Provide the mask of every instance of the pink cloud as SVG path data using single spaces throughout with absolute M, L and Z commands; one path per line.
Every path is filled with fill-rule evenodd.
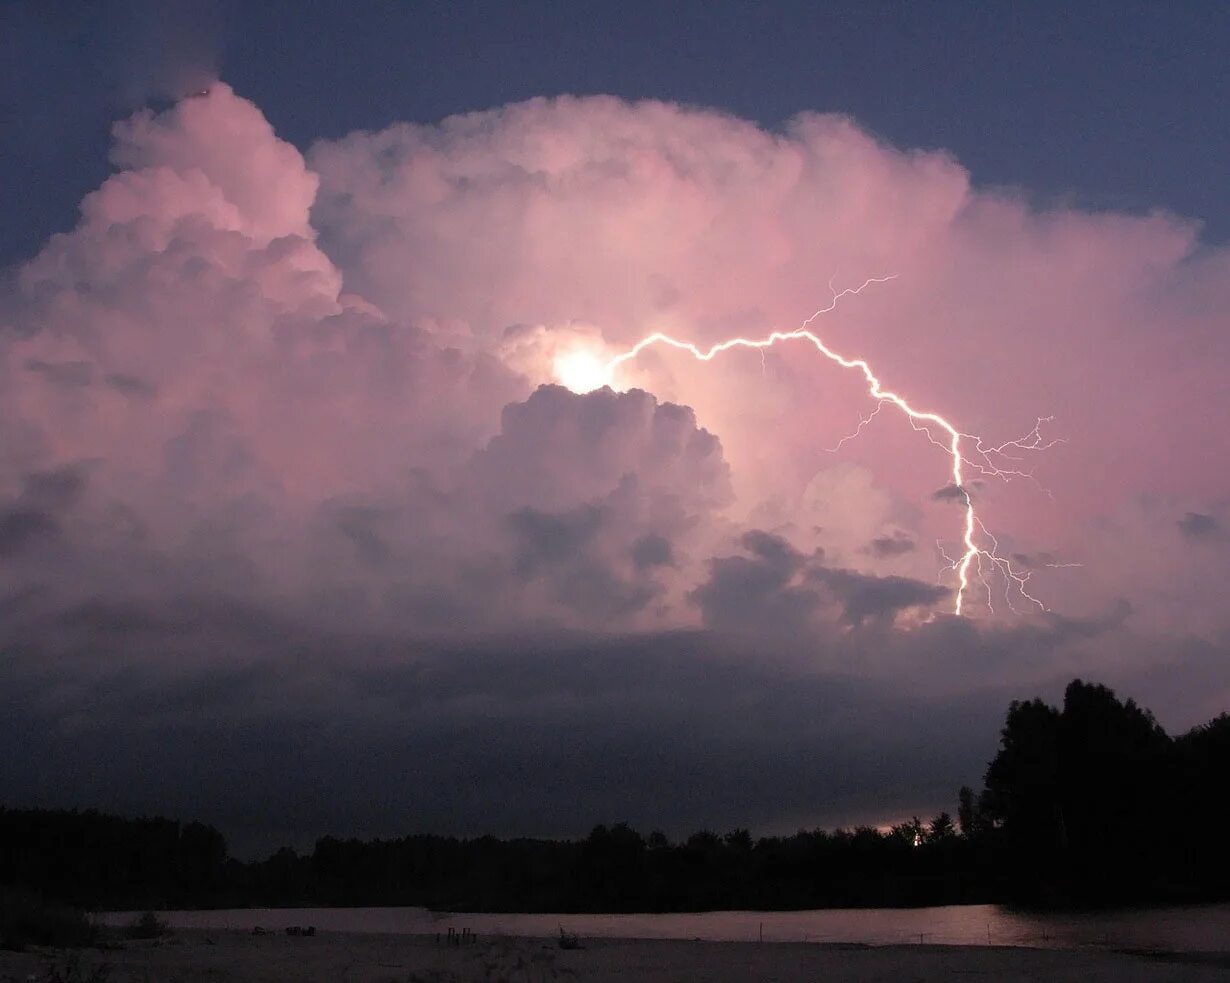
M 702 343 L 796 326 L 841 288 L 889 272 L 897 278 L 849 298 L 813 325 L 840 352 L 867 356 L 887 385 L 997 444 L 1049 414 L 1066 442 L 1023 462 L 1054 495 L 1028 480 L 979 483 L 975 497 L 1006 552 L 1022 554 L 1038 596 L 1070 618 L 1104 618 L 1126 596 L 1133 623 L 1160 631 L 1223 631 L 1209 588 L 1230 573 L 1226 550 L 1181 534 L 1179 519 L 1224 511 L 1229 418 L 1218 372 L 1228 343 L 1220 325 L 1230 290 L 1226 253 L 1201 246 L 1196 226 L 1167 215 L 1090 214 L 981 190 L 948 154 L 888 148 L 842 117 L 803 115 L 776 134 L 716 112 L 606 98 L 539 100 L 424 126 L 401 125 L 315 146 L 306 162 L 250 104 L 221 83 L 159 115 L 143 113 L 115 127 L 117 173 L 83 202 L 81 222 L 17 272 L 0 333 L 0 504 L 10 515 L 15 557 L 0 582 L 13 595 L 38 581 L 77 599 L 113 592 L 157 598 L 228 590 L 295 616 L 406 633 L 530 624 L 613 631 L 730 624 L 713 605 L 715 562 L 744 556 L 749 535 L 776 537 L 819 569 L 805 585 L 794 567 L 779 586 L 819 598 L 803 620 L 836 658 L 871 659 L 847 634 L 892 631 L 891 653 L 950 629 L 920 626 L 950 585 L 933 544 L 955 538 L 959 512 L 933 494 L 950 480 L 946 457 L 887 408 L 837 454 L 830 451 L 873 407 L 860 380 L 804 346 L 728 354 L 703 365 L 671 350 L 650 350 L 620 375 L 621 394 L 543 388 L 560 347 L 583 342 L 610 356 L 654 329 Z M 46 509 L 23 498 L 32 476 L 69 468 L 85 475 L 81 499 Z
M 206 95 L 187 98 L 165 113 L 140 112 L 115 126 L 111 160 L 126 171 L 165 168 L 184 176 L 203 175 L 242 215 L 243 229 L 260 245 L 284 235 L 313 236 L 307 214 L 317 193 L 318 179 L 292 145 L 277 138 L 270 124 L 253 104 L 235 95 L 224 82 L 211 83 Z
M 559 332 L 579 320 L 598 327 L 611 354 L 655 329 L 701 343 L 793 327 L 829 299 L 828 279 L 846 287 L 869 275 L 895 273 L 898 279 L 846 302 L 815 326 L 842 353 L 865 355 L 891 386 L 996 444 L 1028 430 L 1038 415 L 1056 417 L 1048 433 L 1067 440 L 1026 464 L 1055 497 L 1027 481 L 981 488 L 987 517 L 1010 550 L 1048 552 L 1086 566 L 1077 584 L 1066 574 L 1048 595 L 1042 570 L 1034 578 L 1046 602 L 1071 611 L 1102 611 L 1128 588 L 1117 563 L 1101 563 L 1093 523 L 1143 494 L 1205 504 L 1225 492 L 1229 426 L 1218 374 L 1229 344 L 1217 327 L 1230 288 L 1225 252 L 1202 248 L 1196 224 L 1161 213 L 1141 216 L 1033 206 L 1011 192 L 978 189 L 957 162 L 943 152 L 903 151 L 883 145 L 845 118 L 804 114 L 777 134 L 714 112 L 664 104 L 545 98 L 427 126 L 400 125 L 316 146 L 310 159 L 323 178 L 316 220 L 351 284 L 383 308 L 408 318 L 447 320 L 481 348 L 512 324 L 540 324 Z M 655 349 L 629 368 L 622 380 L 694 407 L 699 422 L 721 438 L 738 498 L 732 513 L 796 529 L 877 526 L 871 538 L 903 528 L 922 543 L 954 539 L 952 511 L 929 501 L 945 480 L 945 459 L 887 411 L 838 459 L 825 453 L 871 409 L 859 382 L 800 345 L 698 365 L 682 355 Z M 805 488 L 843 461 L 865 467 L 893 501 L 870 512 L 851 501 L 841 516 L 809 513 Z M 834 535 L 818 538 L 866 570 L 885 569 L 883 561 Z M 903 573 L 932 578 L 940 563 L 929 549 L 894 559 Z M 1186 590 L 1204 580 L 1179 568 Z M 1174 545 L 1151 539 L 1145 553 Z M 545 356 L 537 376 L 551 378 Z

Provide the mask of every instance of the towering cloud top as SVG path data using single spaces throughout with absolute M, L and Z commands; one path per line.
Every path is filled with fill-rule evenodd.
M 834 268 L 878 272 L 941 234 L 967 199 L 966 173 L 945 154 L 902 153 L 879 144 L 842 117 L 803 115 L 779 136 L 740 119 L 664 103 L 561 96 L 453 118 L 437 126 L 400 125 L 314 147 L 311 160 L 324 179 L 318 211 L 330 244 L 367 295 L 390 310 L 409 316 L 463 318 L 476 330 L 495 331 L 520 320 L 562 321 L 586 317 L 618 339 L 635 338 L 654 317 L 687 318 L 690 326 L 725 330 L 755 317 L 795 317 L 818 297 Z
M 291 235 L 314 237 L 307 215 L 318 190 L 318 177 L 307 169 L 299 152 L 290 144 L 277 138 L 270 124 L 252 103 L 236 96 L 228 84 L 215 82 L 202 94 L 184 100 L 160 115 L 146 110 L 114 126 L 113 162 L 122 169 L 148 173 L 171 172 L 190 184 L 202 176 L 237 213 L 238 228 L 263 246 L 276 237 Z

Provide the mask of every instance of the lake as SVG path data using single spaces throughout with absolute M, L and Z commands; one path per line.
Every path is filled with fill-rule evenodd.
M 534 914 L 438 913 L 419 908 L 357 908 L 241 909 L 159 912 L 172 928 L 250 930 L 257 926 L 277 932 L 294 925 L 312 925 L 321 931 L 428 935 L 466 928 L 480 936 L 552 937 L 561 927 L 584 938 L 693 939 L 709 941 L 793 941 L 886 944 L 907 943 L 1057 947 L 1097 946 L 1185 951 L 1220 951 L 1230 948 L 1230 904 L 1139 909 L 1109 912 L 1026 914 L 990 904 L 909 909 L 835 909 L 782 912 L 719 912 L 668 914 Z M 134 918 L 134 913 L 106 913 L 98 917 L 107 924 L 121 924 Z

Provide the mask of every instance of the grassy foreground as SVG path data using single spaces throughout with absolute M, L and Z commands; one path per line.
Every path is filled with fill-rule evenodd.
M 1068 951 L 998 947 L 825 945 L 798 943 L 722 943 L 675 941 L 581 940 L 582 948 L 564 951 L 554 941 L 519 939 L 482 939 L 464 947 L 449 947 L 429 937 L 319 933 L 315 938 L 223 932 L 182 932 L 165 938 L 114 943 L 107 949 L 66 950 L 37 948 L 21 952 L 0 952 L 0 983 L 293 983 L 553 983 L 558 980 L 585 983 L 704 981 L 711 983 L 846 981 L 932 981 L 972 978 L 1006 981 L 1045 980 L 1088 983 L 1100 981 L 1225 981 L 1230 955 L 1165 956 L 1089 950 Z

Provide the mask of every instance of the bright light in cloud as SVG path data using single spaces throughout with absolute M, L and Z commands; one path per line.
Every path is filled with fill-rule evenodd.
M 577 394 L 585 394 L 610 383 L 611 366 L 592 351 L 581 349 L 576 349 L 557 354 L 554 360 L 553 369 L 557 382 Z

